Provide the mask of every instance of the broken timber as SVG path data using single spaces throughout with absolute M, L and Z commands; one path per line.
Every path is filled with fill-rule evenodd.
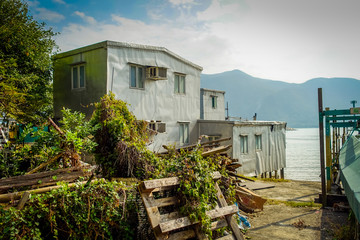
M 259 209 L 263 210 L 263 206 L 264 204 L 267 200 L 258 195 L 251 191 L 245 188 L 238 186 L 235 189 L 236 193 L 236 197 L 240 206 L 246 207 L 245 208 L 253 211 L 255 209 Z
M 144 181 L 139 186 L 139 191 L 148 215 L 150 223 L 153 229 L 156 239 L 160 240 L 165 239 L 187 239 L 196 237 L 198 239 L 208 239 L 199 230 L 200 225 L 198 221 L 192 222 L 188 216 L 181 216 L 179 212 L 168 212 L 164 213 L 164 207 L 173 206 L 178 207 L 179 201 L 176 196 L 171 196 L 171 191 L 176 189 L 180 182 L 179 178 L 175 177 L 167 178 Z M 234 205 L 228 206 L 224 197 L 220 189 L 216 183 L 218 199 L 218 208 L 205 212 L 209 217 L 214 220 L 211 225 L 211 229 L 214 230 L 224 227 L 229 226 L 232 232 L 232 235 L 227 235 L 219 239 L 230 239 L 243 240 L 244 238 L 240 231 L 236 221 L 232 215 L 238 211 L 238 208 Z M 218 172 L 212 173 L 213 179 L 219 179 L 222 175 Z M 171 190 L 167 193 L 164 191 Z

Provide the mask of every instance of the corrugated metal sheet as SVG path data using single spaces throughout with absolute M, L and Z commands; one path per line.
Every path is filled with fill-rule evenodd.
M 358 221 L 360 221 L 360 160 L 360 140 L 354 136 L 351 136 L 343 147 L 340 152 L 339 161 L 341 173 L 341 178 L 346 195 L 348 199 L 350 205 Z

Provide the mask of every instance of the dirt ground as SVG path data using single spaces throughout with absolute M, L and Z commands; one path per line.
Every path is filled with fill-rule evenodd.
M 333 240 L 338 238 L 335 237 L 344 225 L 348 224 L 347 220 L 349 212 L 336 212 L 331 208 L 322 209 L 319 207 L 292 207 L 281 203 L 273 205 L 265 203 L 263 211 L 259 211 L 251 214 L 244 214 L 248 217 L 252 227 L 246 231 L 246 237 L 257 240 L 275 239 L 298 240 Z M 254 190 L 259 195 L 268 199 L 273 199 L 287 201 L 310 202 L 317 198 L 321 190 L 321 184 L 318 182 L 293 181 L 289 182 L 267 183 L 275 185 L 274 188 Z

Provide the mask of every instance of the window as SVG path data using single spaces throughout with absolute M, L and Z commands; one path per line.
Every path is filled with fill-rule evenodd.
M 84 88 L 85 86 L 85 66 L 83 65 L 77 65 L 72 67 L 72 89 Z
M 180 140 L 180 144 L 184 144 L 189 143 L 189 123 L 179 123 L 179 128 Z
M 244 135 L 242 136 L 240 136 L 240 152 L 243 154 L 247 154 L 248 152 L 248 136 Z
M 139 66 L 130 66 L 130 87 L 132 88 L 136 88 L 143 89 L 144 87 L 144 68 Z
M 213 109 L 216 109 L 217 107 L 217 96 L 211 96 L 212 106 Z
M 256 136 L 255 134 L 255 140 L 256 150 L 262 150 L 262 136 L 261 134 L 257 134 Z
M 185 75 L 175 74 L 175 93 L 180 94 L 185 94 Z

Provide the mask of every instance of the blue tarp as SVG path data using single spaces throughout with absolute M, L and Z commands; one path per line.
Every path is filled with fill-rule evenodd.
M 339 161 L 341 173 L 341 180 L 343 184 L 344 190 L 350 205 L 359 223 L 360 221 L 360 141 L 356 136 L 351 136 L 342 148 L 340 152 Z

